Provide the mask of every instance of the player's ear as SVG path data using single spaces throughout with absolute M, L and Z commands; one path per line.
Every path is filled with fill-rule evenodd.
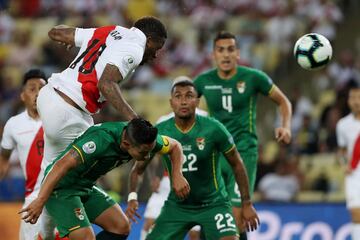
M 236 52 L 237 58 L 237 60 L 240 60 L 240 50 L 241 49 L 237 48 Z
M 146 48 L 149 48 L 153 46 L 153 38 L 151 36 L 147 36 L 146 44 Z
M 126 139 L 124 139 L 123 142 L 122 142 L 125 147 L 126 149 L 127 147 L 127 149 L 131 147 L 131 145 L 130 141 L 129 141 Z
M 199 107 L 200 99 L 198 96 L 196 99 L 196 107 Z
M 172 98 L 170 98 L 169 101 L 171 107 L 173 110 L 173 105 Z
M 25 102 L 25 96 L 23 90 L 20 95 L 20 99 L 24 102 Z

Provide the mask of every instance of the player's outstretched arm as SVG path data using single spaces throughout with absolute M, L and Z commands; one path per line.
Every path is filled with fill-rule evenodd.
M 137 190 L 139 182 L 139 180 L 142 176 L 150 160 L 148 161 L 135 161 L 135 163 L 132 169 L 131 170 L 129 177 L 129 190 L 128 203 L 127 207 L 126 212 L 127 217 L 132 221 L 137 223 L 136 217 L 140 219 L 141 219 L 141 217 L 137 212 L 139 204 L 137 198 Z
M 123 117 L 122 121 L 123 120 L 130 120 L 137 117 L 137 115 L 131 107 L 126 101 L 123 96 L 119 85 L 118 83 L 123 79 L 121 74 L 119 70 L 115 65 L 107 64 L 98 83 L 98 89 L 102 94 Z
M 80 155 L 73 149 L 69 150 L 60 160 L 55 163 L 43 181 L 38 197 L 25 208 L 20 211 L 19 214 L 26 212 L 25 216 L 21 218 L 26 222 L 30 222 L 31 224 L 35 224 L 39 217 L 46 202 L 53 191 L 54 188 L 63 176 L 71 169 L 75 167 L 82 161 Z
M 281 90 L 276 86 L 275 85 L 273 90 L 269 96 L 278 106 L 280 111 L 281 119 L 281 127 L 275 129 L 275 137 L 277 141 L 282 143 L 289 144 L 291 140 L 291 124 L 292 112 L 292 108 L 291 104 L 289 100 Z
M 51 40 L 52 38 L 52 40 L 64 45 L 67 46 L 68 49 L 74 46 L 75 44 L 75 29 L 74 27 L 70 27 L 66 25 L 59 25 L 54 27 L 48 32 L 48 35 Z
M 243 222 L 247 231 L 251 231 L 256 230 L 259 224 L 259 219 L 257 215 L 256 211 L 252 204 L 250 197 L 249 190 L 249 185 L 247 173 L 244 165 L 239 153 L 235 147 L 233 149 L 226 153 L 226 157 L 233 170 L 236 182 L 238 184 L 241 195 L 242 207 L 242 214 Z
M 172 172 L 171 176 L 172 180 L 172 187 L 175 192 L 176 195 L 182 199 L 186 198 L 190 191 L 190 187 L 188 182 L 187 181 L 184 177 L 182 173 L 183 155 L 183 151 L 182 147 L 180 143 L 174 139 L 167 137 L 167 138 L 169 142 L 169 149 L 168 153 L 171 161 L 172 167 Z
M 0 159 L 0 180 L 2 179 L 6 176 L 9 166 L 9 159 L 11 154 L 11 150 L 6 150 L 8 149 L 1 148 Z

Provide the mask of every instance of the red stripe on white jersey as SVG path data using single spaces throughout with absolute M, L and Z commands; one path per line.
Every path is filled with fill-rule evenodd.
M 109 26 L 97 28 L 88 43 L 88 48 L 83 59 L 82 63 L 82 67 L 79 71 L 78 80 L 81 83 L 82 87 L 81 87 L 84 100 L 86 103 L 86 108 L 89 112 L 94 113 L 103 106 L 104 102 L 100 103 L 98 101 L 100 94 L 97 86 L 98 84 L 97 72 L 96 71 L 95 66 L 100 54 L 104 49 L 107 38 L 110 32 L 117 27 L 113 25 L 114 26 Z M 89 70 L 91 72 L 85 72 Z
M 360 159 L 360 135 L 359 135 L 356 140 L 354 146 L 352 156 L 351 163 L 350 161 L 350 166 L 352 170 L 356 169 L 357 165 L 358 166 Z
M 26 183 L 25 196 L 28 196 L 33 190 L 37 180 L 40 171 L 42 159 L 43 157 L 44 143 L 44 139 L 43 137 L 44 133 L 42 128 L 41 126 L 39 130 L 36 134 L 29 150 L 28 156 L 26 162 Z

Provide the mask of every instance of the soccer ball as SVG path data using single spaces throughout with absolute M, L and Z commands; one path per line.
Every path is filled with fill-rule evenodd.
M 303 36 L 296 41 L 294 48 L 294 55 L 298 64 L 303 68 L 308 70 L 312 70 L 321 68 L 325 66 L 331 59 L 332 55 L 332 47 L 328 39 L 322 35 L 315 33 L 311 33 Z

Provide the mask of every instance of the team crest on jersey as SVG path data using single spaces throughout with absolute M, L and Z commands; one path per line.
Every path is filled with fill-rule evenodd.
M 242 94 L 243 93 L 244 93 L 246 86 L 245 82 L 241 81 L 237 83 L 237 88 L 238 92 Z
M 95 152 L 96 148 L 96 146 L 95 142 L 91 141 L 90 141 L 86 143 L 82 146 L 83 151 L 88 154 L 90 154 L 94 152 Z
M 83 212 L 84 211 L 80 208 L 75 208 L 74 210 L 76 217 L 80 220 L 84 220 L 85 218 Z
M 197 146 L 199 150 L 203 150 L 205 147 L 205 138 L 197 138 L 196 141 Z

